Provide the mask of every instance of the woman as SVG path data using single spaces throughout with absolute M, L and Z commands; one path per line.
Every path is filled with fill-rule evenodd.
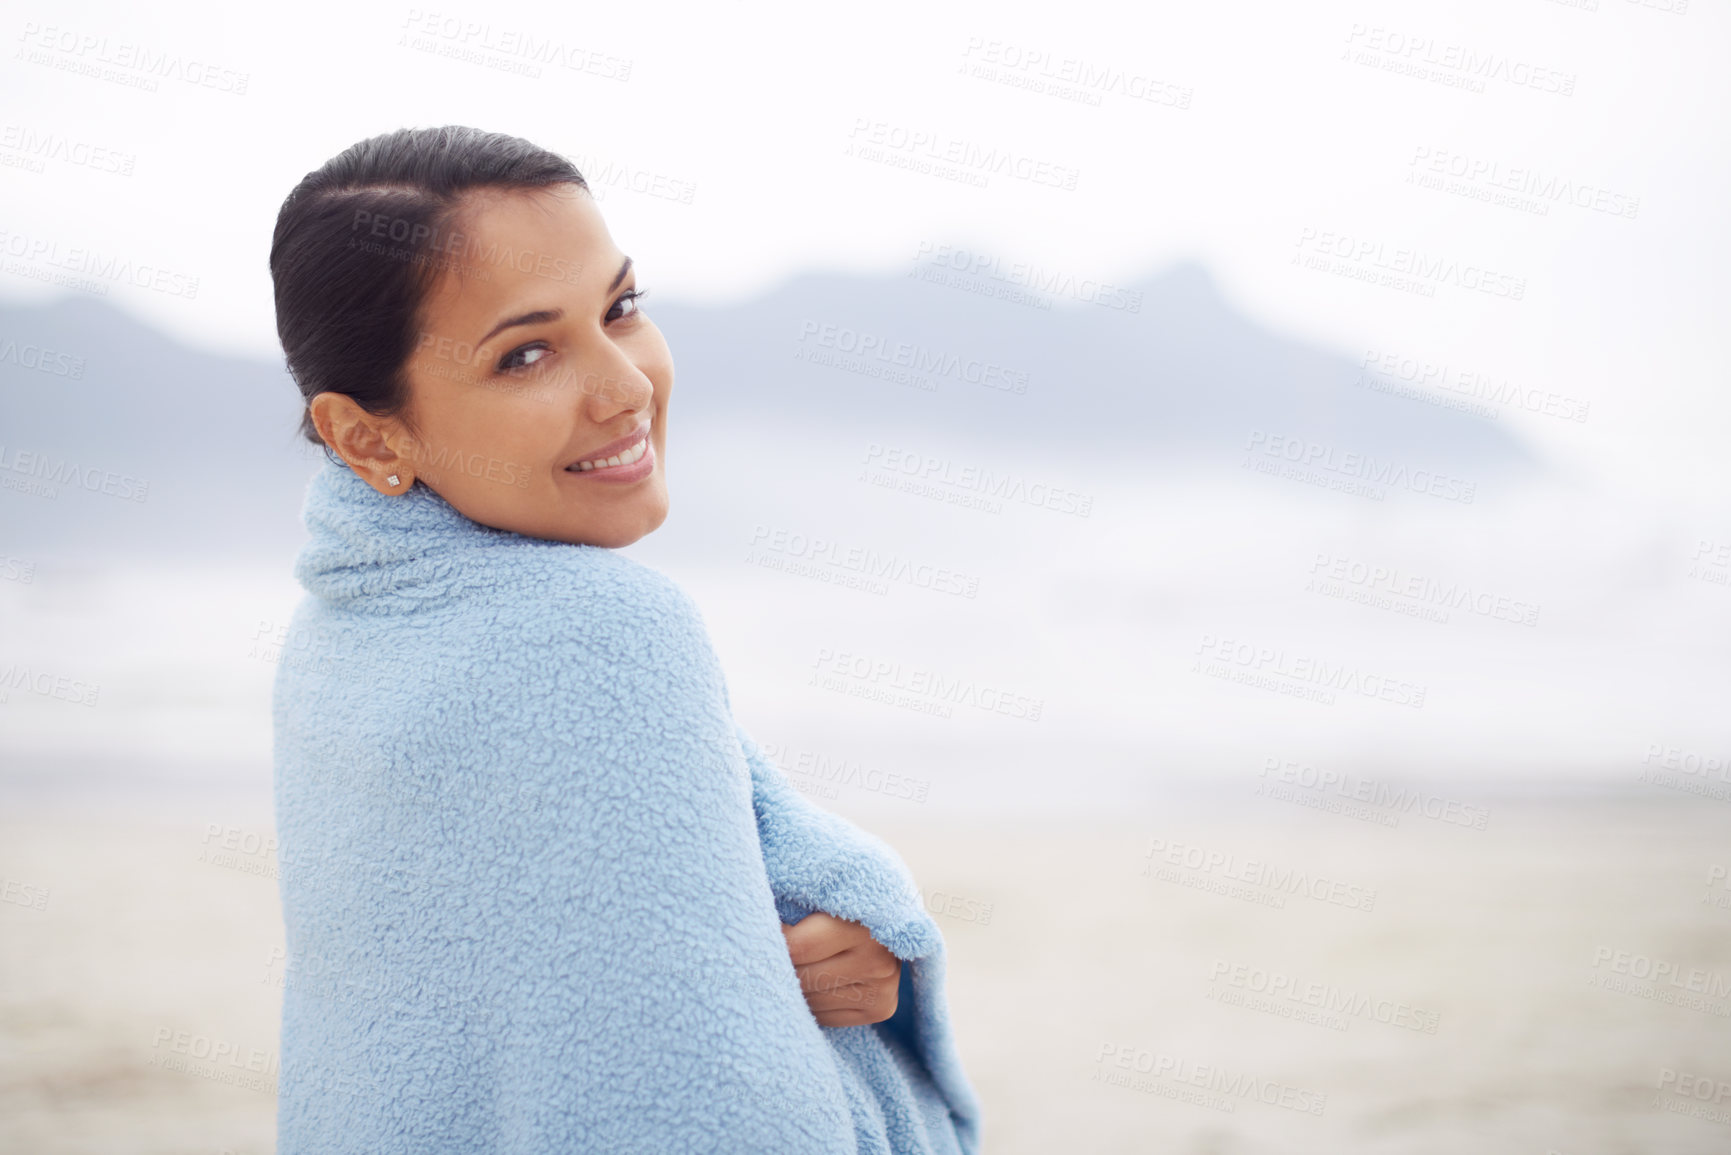
M 308 489 L 295 637 L 313 644 L 277 674 L 275 791 L 287 938 L 278 1152 L 348 1152 L 976 1152 L 978 1109 L 948 1033 L 941 940 L 904 866 L 883 842 L 804 801 L 733 719 L 724 680 L 695 604 L 665 575 L 614 552 L 661 526 L 669 507 L 665 461 L 672 364 L 665 342 L 641 308 L 633 263 L 615 247 L 581 175 L 566 160 L 514 137 L 458 127 L 394 132 L 359 143 L 307 176 L 283 204 L 270 251 L 280 339 L 306 406 L 302 429 L 328 456 Z

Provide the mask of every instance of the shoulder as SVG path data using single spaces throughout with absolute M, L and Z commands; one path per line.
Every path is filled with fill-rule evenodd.
M 481 562 L 493 578 L 484 594 L 501 610 L 534 617 L 573 614 L 603 614 L 621 619 L 701 617 L 696 603 L 675 580 L 661 571 L 611 549 L 519 538 L 492 551 Z
M 633 657 L 658 665 L 668 661 L 712 658 L 705 622 L 696 601 L 668 574 L 616 551 L 600 547 L 519 539 L 488 551 L 482 562 L 488 578 L 475 592 L 479 614 L 500 640 L 532 648 L 548 646 L 569 647 L 631 661 Z

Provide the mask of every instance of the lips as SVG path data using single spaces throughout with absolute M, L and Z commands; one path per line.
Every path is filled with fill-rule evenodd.
M 591 452 L 581 459 L 566 467 L 568 472 L 593 472 L 630 466 L 639 460 L 647 450 L 650 422 L 646 421 L 629 435 L 608 443 Z

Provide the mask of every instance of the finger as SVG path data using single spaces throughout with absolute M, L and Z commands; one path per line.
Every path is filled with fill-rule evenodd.
M 814 1014 L 841 1011 L 874 1011 L 891 1002 L 895 993 L 892 987 L 882 984 L 855 984 L 807 996 L 807 1004 Z
M 807 1004 L 815 1010 L 825 1010 L 851 1008 L 867 1008 L 873 1005 L 881 996 L 877 989 L 877 984 L 849 983 L 822 986 L 805 993 Z
M 814 912 L 792 926 L 783 925 L 783 929 L 792 961 L 797 966 L 818 962 L 833 957 L 856 945 L 862 934 L 869 939 L 869 931 L 859 924 L 838 919 L 823 912 Z
M 898 993 L 895 985 L 873 984 L 863 984 L 827 994 L 808 996 L 808 1006 L 820 1024 L 828 1026 L 853 1025 L 884 1021 L 893 1016 L 898 1004 Z
M 816 911 L 806 916 L 796 924 L 782 926 L 791 953 L 809 957 L 806 962 L 838 953 L 852 944 L 853 937 L 848 931 L 859 924 L 852 924 L 821 911 Z
M 901 961 L 874 943 L 863 948 L 855 947 L 813 963 L 795 965 L 795 969 L 803 990 L 818 989 L 825 985 L 838 986 L 862 982 L 881 982 L 899 978 Z
M 851 969 L 830 967 L 826 962 L 795 969 L 801 991 L 808 996 L 835 991 L 867 982 L 881 981 L 880 977 L 856 973 Z
M 868 1025 L 885 1021 L 892 1016 L 893 1012 L 887 1013 L 876 1011 L 865 1012 L 855 1011 L 835 1011 L 813 1016 L 820 1026 L 829 1027 L 848 1027 Z

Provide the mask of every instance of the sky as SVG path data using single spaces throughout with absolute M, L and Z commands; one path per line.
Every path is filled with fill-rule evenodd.
M 1722 8 L 1679 0 L 1481 0 L 1475 3 L 873 5 L 835 8 L 740 2 L 653 6 L 306 4 L 260 11 L 232 5 L 9 4 L 0 167 L 6 187 L 0 296 L 19 301 L 66 291 L 43 282 L 69 267 L 152 270 L 146 287 L 110 278 L 103 295 L 193 346 L 277 358 L 266 257 L 275 211 L 296 180 L 350 143 L 399 126 L 465 123 L 517 134 L 572 157 L 599 188 L 610 227 L 652 294 L 689 302 L 741 300 L 810 268 L 900 276 L 922 255 L 1122 287 L 1187 258 L 1207 265 L 1232 301 L 1270 328 L 1365 357 L 1509 380 L 1559 400 L 1510 422 L 1551 461 L 1631 488 L 1722 510 L 1727 486 L 1727 228 L 1731 27 Z

